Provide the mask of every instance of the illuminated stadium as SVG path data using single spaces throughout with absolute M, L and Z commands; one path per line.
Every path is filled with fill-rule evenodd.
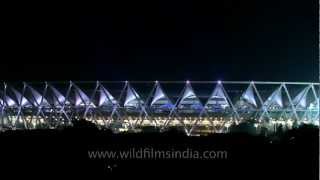
M 147 82 L 139 81 L 109 82 L 105 81 L 89 82 L 73 82 L 52 82 L 34 83 L 30 82 L 11 84 L 4 82 L 0 92 L 1 96 L 0 100 L 1 110 L 1 130 L 18 129 L 40 129 L 47 128 L 52 129 L 60 127 L 71 126 L 74 119 L 85 119 L 94 123 L 101 128 L 109 128 L 116 132 L 132 130 L 137 132 L 145 127 L 156 127 L 162 130 L 171 127 L 181 127 L 189 134 L 196 132 L 204 132 L 215 133 L 228 132 L 228 127 L 247 121 L 253 122 L 256 128 L 265 127 L 271 130 L 280 125 L 284 127 L 291 128 L 295 125 L 303 123 L 319 125 L 319 83 L 285 82 L 263 82 L 205 81 L 186 81 L 182 82 L 164 81 Z

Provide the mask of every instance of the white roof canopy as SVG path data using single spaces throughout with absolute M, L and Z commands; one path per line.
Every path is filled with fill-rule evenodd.
M 49 106 L 49 104 L 47 100 L 38 92 L 33 88 L 30 86 L 27 87 L 30 89 L 30 90 L 33 97 L 33 101 L 34 100 L 32 103 L 37 107 L 38 106 Z
M 79 88 L 77 86 L 73 86 L 75 87 L 74 92 L 75 90 L 75 106 L 86 106 L 84 105 L 90 106 L 88 105 L 94 106 L 94 105 L 91 101 L 89 97 Z
M 110 94 L 108 90 L 106 89 L 101 85 L 99 89 L 100 89 L 100 95 L 99 102 L 99 106 L 108 105 L 113 105 L 117 104 L 117 102 L 114 97 Z
M 206 107 L 213 105 L 217 106 L 217 108 L 220 108 L 225 109 L 225 108 L 230 106 L 229 102 L 227 101 L 227 97 L 223 89 L 223 88 L 222 84 L 217 84 L 211 95 L 208 100 L 206 104 Z
M 248 102 L 249 103 L 255 106 L 256 107 L 257 107 L 257 103 L 255 97 L 252 85 L 251 83 L 248 88 L 246 90 L 242 95 L 241 98 L 242 98 Z
M 128 84 L 126 97 L 125 99 L 124 106 L 127 107 L 136 107 L 140 106 L 145 103 L 143 101 L 135 90 L 135 89 L 130 86 L 130 84 Z
M 297 107 L 306 108 L 307 106 L 307 95 L 310 89 L 312 88 L 309 87 L 307 87 L 303 89 L 293 100 L 293 104 Z
M 190 83 L 187 83 L 184 90 L 183 95 L 179 103 L 179 106 L 184 105 L 198 106 L 202 107 L 203 106 L 199 99 L 195 93 Z
M 68 101 L 66 101 L 66 99 L 55 87 L 51 86 L 48 87 L 52 90 L 53 94 L 53 102 L 55 106 L 61 106 L 65 103 L 68 103 Z
M 22 94 L 15 89 L 13 88 L 11 88 L 12 91 L 15 95 L 19 106 L 23 107 L 27 106 L 31 106 L 31 105 L 28 100 L 24 97 L 23 98 Z
M 157 85 L 153 98 L 151 102 L 151 106 L 155 104 L 158 104 L 161 100 L 161 104 L 171 104 L 172 106 L 172 103 L 170 99 L 168 97 L 164 92 L 162 89 L 160 84 L 157 84 Z
M 282 108 L 283 106 L 282 91 L 282 86 L 281 86 L 275 90 L 269 97 L 266 101 L 265 104 L 267 106 L 271 106 L 276 105 Z

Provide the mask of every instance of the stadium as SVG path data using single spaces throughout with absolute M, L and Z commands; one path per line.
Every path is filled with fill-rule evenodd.
M 221 133 L 228 132 L 230 126 L 248 121 L 253 122 L 255 128 L 265 127 L 273 131 L 278 125 L 289 129 L 302 123 L 319 125 L 319 83 L 301 82 L 218 81 L 132 81 L 110 82 L 106 81 L 88 82 L 71 82 L 43 82 L 3 83 L 0 92 L 0 102 L 1 110 L 0 127 L 1 131 L 21 129 L 53 129 L 72 125 L 73 120 L 85 119 L 94 123 L 100 128 L 109 128 L 115 132 L 128 131 L 140 131 L 147 127 L 156 127 L 162 130 L 172 127 L 182 128 L 188 134 L 205 132 L 210 133 Z

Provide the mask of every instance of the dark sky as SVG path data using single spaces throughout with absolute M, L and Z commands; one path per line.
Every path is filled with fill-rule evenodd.
M 283 81 L 316 81 L 318 76 L 317 51 L 318 28 L 317 7 L 317 0 L 303 1 L 254 0 L 242 1 L 238 0 L 214 1 L 210 3 L 184 0 L 182 1 L 147 1 L 141 2 L 119 1 L 115 4 L 42 4 L 40 9 L 38 4 L 13 4 L 8 6 L 2 24 L 2 42 L 3 46 L 1 56 L 1 79 L 6 80 L 145 80 L 248 80 Z

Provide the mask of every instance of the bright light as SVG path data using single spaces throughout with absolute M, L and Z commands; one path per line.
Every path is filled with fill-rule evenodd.
M 190 84 L 190 81 L 188 80 L 185 82 L 188 84 Z
M 222 83 L 221 80 L 218 80 L 218 84 L 221 84 Z
M 228 128 L 232 125 L 230 123 L 226 123 L 225 126 L 227 128 Z
M 287 119 L 287 123 L 290 127 L 291 126 L 293 125 L 293 122 L 290 118 L 288 121 Z

